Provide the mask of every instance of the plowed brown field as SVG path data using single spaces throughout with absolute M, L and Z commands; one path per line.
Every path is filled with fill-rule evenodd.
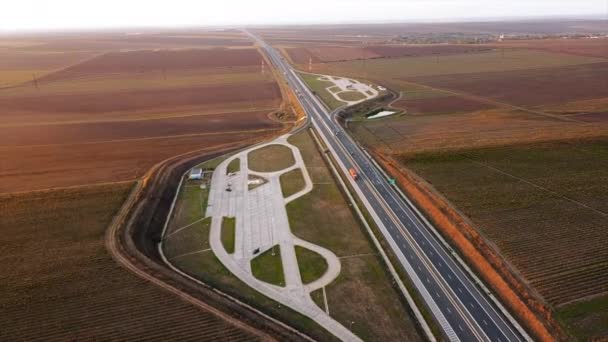
M 401 57 L 429 56 L 442 55 L 460 54 L 475 53 L 492 50 L 494 46 L 484 46 L 472 45 L 399 45 L 398 46 L 392 45 L 384 45 L 370 46 L 365 48 L 367 51 L 372 52 L 381 57 L 386 57 L 390 58 Z
M 456 75 L 444 75 L 428 77 L 412 77 L 407 80 L 435 87 L 455 90 L 513 104 L 525 106 L 533 106 L 566 102 L 571 101 L 608 97 L 608 63 L 594 63 L 569 66 L 531 69 L 503 72 L 471 73 Z
M 0 192 L 21 191 L 136 179 L 157 162 L 177 154 L 240 142 L 247 142 L 280 130 L 283 126 L 269 118 L 270 112 L 281 104 L 281 93 L 270 73 L 262 74 L 258 68 L 262 57 L 255 48 L 229 49 L 214 49 L 148 50 L 107 53 L 38 79 L 37 85 L 31 82 L 0 91 L 0 117 L 4 119 L 0 125 L 0 152 L 3 162 L 0 166 Z M 100 36 L 97 40 L 114 40 L 119 38 Z M 66 38 L 64 43 L 77 41 Z M 171 40 L 166 35 L 161 40 Z
M 203 68 L 223 67 L 228 66 L 233 67 L 255 65 L 261 65 L 262 57 L 256 49 L 218 49 L 162 50 L 146 50 L 122 52 L 111 52 L 89 60 L 43 78 L 42 81 L 48 81 L 69 78 L 75 78 L 101 74 L 126 73 L 140 73 L 163 70 L 170 71 Z
M 126 183 L 56 191 L 45 191 L 14 195 L 0 195 L 0 219 L 1 235 L 0 272 L 3 294 L 0 298 L 0 341 L 127 340 L 167 341 L 172 340 L 215 340 L 248 341 L 258 340 L 257 336 L 229 324 L 213 314 L 195 307 L 123 269 L 113 260 L 104 247 L 104 232 L 131 189 L 134 183 Z
M 538 40 L 508 41 L 503 42 L 498 46 L 505 47 L 527 48 L 552 52 L 565 53 L 584 56 L 599 57 L 608 58 L 608 39 L 605 38 L 601 39 L 562 39 L 556 40 L 554 39 Z
M 18 112 L 77 113 L 84 115 L 121 111 L 162 110 L 194 106 L 214 105 L 223 103 L 227 103 L 232 106 L 236 103 L 241 103 L 253 105 L 260 102 L 271 105 L 278 106 L 280 99 L 280 92 L 276 82 L 254 82 L 256 83 L 207 86 L 177 87 L 170 87 L 158 89 L 153 89 L 99 92 L 75 93 L 62 94 L 62 93 L 21 96 L 0 97 L 0 113 Z
M 400 100 L 394 103 L 393 106 L 404 109 L 409 113 L 420 114 L 436 114 L 449 113 L 470 112 L 485 109 L 490 109 L 496 107 L 493 105 L 485 102 L 477 101 L 457 96 L 449 96 L 445 97 L 438 97 Z

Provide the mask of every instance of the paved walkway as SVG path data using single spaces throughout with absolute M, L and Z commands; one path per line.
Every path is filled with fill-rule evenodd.
M 340 101 L 345 102 L 348 106 L 353 105 L 372 98 L 378 96 L 379 92 L 375 88 L 370 85 L 365 84 L 353 79 L 333 76 L 327 75 L 322 75 L 318 80 L 328 81 L 334 83 L 334 85 L 327 88 L 327 91 L 332 94 L 333 97 Z M 339 96 L 340 94 L 346 92 L 352 92 L 354 91 L 358 92 L 365 97 L 361 100 L 353 101 L 348 101 Z
M 210 247 L 223 264 L 242 281 L 259 292 L 292 309 L 310 318 L 342 340 L 347 341 L 359 341 L 360 339 L 316 305 L 310 296 L 311 292 L 324 287 L 336 279 L 340 272 L 341 265 L 338 257 L 331 251 L 298 238 L 291 231 L 285 205 L 311 191 L 313 185 L 299 150 L 287 142 L 288 135 L 284 135 L 271 142 L 248 149 L 228 158 L 216 168 L 213 175 L 206 216 L 212 217 L 210 236 Z M 276 172 L 256 172 L 249 170 L 247 156 L 249 152 L 273 144 L 282 145 L 291 149 L 295 162 L 292 166 Z M 284 273 L 285 287 L 276 286 L 259 280 L 251 274 L 251 259 L 279 244 Z M 299 246 L 312 250 L 327 259 L 328 270 L 318 279 L 308 284 L 303 284 L 301 279 L 294 246 Z M 305 188 L 284 199 L 280 184 L 280 175 L 295 169 L 300 169 L 305 181 Z M 229 255 L 223 247 L 221 240 L 221 223 L 224 216 L 236 218 L 235 252 Z M 248 180 L 250 175 L 262 177 L 268 181 L 252 190 L 248 190 Z M 236 158 L 240 159 L 240 171 L 232 175 L 227 175 L 227 165 Z M 232 191 L 225 191 L 229 186 Z M 253 252 L 259 248 L 258 254 Z

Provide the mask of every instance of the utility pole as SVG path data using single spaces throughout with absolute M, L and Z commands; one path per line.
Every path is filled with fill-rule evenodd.
M 261 63 L 261 73 L 264 74 L 265 72 L 265 62 L 264 58 L 262 58 Z
M 309 56 L 309 72 L 312 72 L 312 56 Z

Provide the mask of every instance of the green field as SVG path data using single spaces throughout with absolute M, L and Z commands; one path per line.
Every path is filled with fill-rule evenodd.
M 302 174 L 302 171 L 298 168 L 283 174 L 280 176 L 280 180 L 282 192 L 284 197 L 286 198 L 304 189 L 305 185 L 304 178 Z
M 303 283 L 307 284 L 316 280 L 320 278 L 326 272 L 328 267 L 327 262 L 322 256 L 306 248 L 298 246 L 295 246 L 295 249 L 299 268 L 302 280 Z
M 345 105 L 346 103 L 338 100 L 326 89 L 334 85 L 334 82 L 319 80 L 318 78 L 324 75 L 311 74 L 307 73 L 298 73 L 302 79 L 306 84 L 317 96 L 321 98 L 322 102 L 331 110 L 332 110 Z
M 259 280 L 278 286 L 285 286 L 284 274 L 280 250 L 280 246 L 276 245 L 251 260 L 251 266 L 252 274 Z
M 291 166 L 295 163 L 292 151 L 287 147 L 282 145 L 271 144 L 248 153 L 248 164 L 250 170 L 260 172 L 273 172 L 282 170 Z
M 235 247 L 235 240 L 236 218 L 232 217 L 223 217 L 221 227 L 221 238 L 222 244 L 227 253 L 231 254 L 234 253 Z
M 330 315 L 365 340 L 420 340 L 417 329 L 405 306 L 401 300 L 400 294 L 392 287 L 392 278 L 384 268 L 382 262 L 361 226 L 354 217 L 347 203 L 326 166 L 309 133 L 304 131 L 288 139 L 289 142 L 297 146 L 301 152 L 314 185 L 312 192 L 287 204 L 287 210 L 292 232 L 298 237 L 331 250 L 339 257 L 342 265 L 342 271 L 336 280 L 326 287 L 326 292 Z M 323 303 L 322 291 L 318 290 L 311 295 L 317 304 Z M 319 274 L 319 266 L 312 268 L 314 275 Z

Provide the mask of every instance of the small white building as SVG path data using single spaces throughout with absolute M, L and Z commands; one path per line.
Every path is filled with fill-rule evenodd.
M 203 173 L 201 168 L 194 168 L 190 171 L 189 175 L 189 179 L 192 180 L 198 180 L 202 179 L 202 177 Z

